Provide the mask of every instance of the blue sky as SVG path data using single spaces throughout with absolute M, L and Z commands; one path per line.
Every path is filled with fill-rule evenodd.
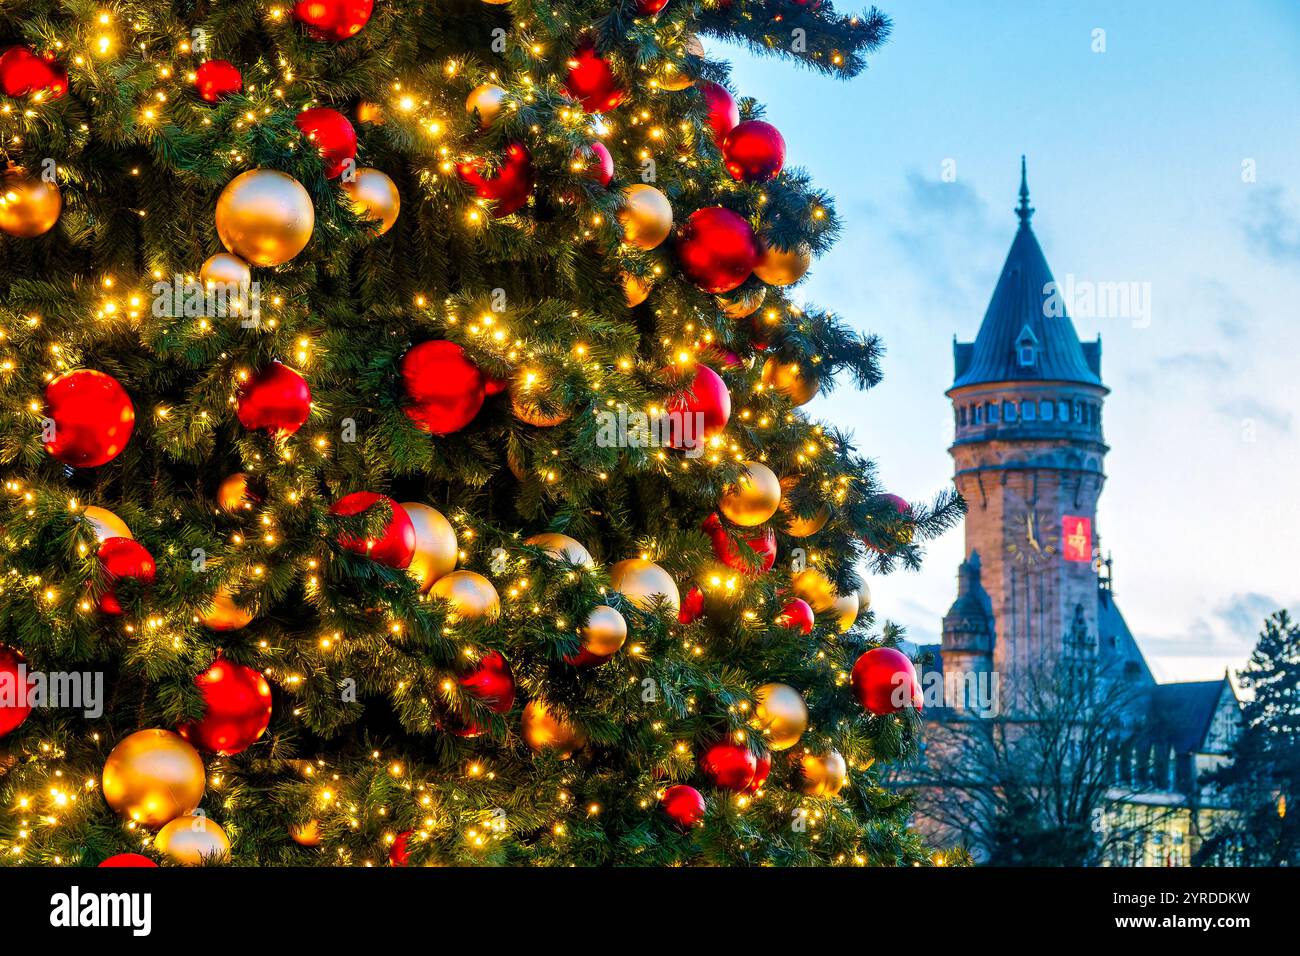
M 709 55 L 730 59 L 739 92 L 757 97 L 787 139 L 787 163 L 807 167 L 835 196 L 847 229 L 838 247 L 816 263 L 802 296 L 885 338 L 885 382 L 863 399 L 843 392 L 817 400 L 810 410 L 854 431 L 860 449 L 878 460 L 890 489 L 907 497 L 927 498 L 950 480 L 951 412 L 943 392 L 952 381 L 951 338 L 973 339 L 1014 231 L 1020 153 L 1027 153 L 1036 232 L 1058 280 L 1149 282 L 1152 319 L 1075 318 L 1082 339 L 1102 334 L 1109 475 L 1097 518 L 1103 546 L 1114 553 L 1116 597 L 1159 677 L 1166 680 L 1211 678 L 1246 661 L 1262 616 L 1276 607 L 1300 608 L 1300 507 L 1294 501 L 1300 469 L 1300 388 L 1295 381 L 1300 330 L 1300 5 L 1287 0 L 1102 2 L 882 1 L 896 32 L 863 75 L 847 84 L 712 44 Z M 937 639 L 939 620 L 952 600 L 963 535 L 956 530 L 932 546 L 925 571 L 872 580 L 875 607 L 921 642 Z M 1105 52 L 1094 52 L 1096 29 L 1105 30 Z M 945 162 L 957 178 L 943 181 Z

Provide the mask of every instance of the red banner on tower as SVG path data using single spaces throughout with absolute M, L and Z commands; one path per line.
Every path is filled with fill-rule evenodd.
M 1065 560 L 1085 562 L 1091 560 L 1092 548 L 1091 519 L 1087 517 L 1066 515 L 1063 519 L 1063 555 Z

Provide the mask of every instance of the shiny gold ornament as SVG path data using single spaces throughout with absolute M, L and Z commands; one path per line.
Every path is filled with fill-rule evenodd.
M 506 91 L 496 84 L 484 83 L 476 87 L 469 93 L 465 102 L 466 112 L 471 115 L 476 109 L 479 114 L 479 122 L 480 128 L 486 128 L 490 126 L 506 102 Z
M 17 238 L 34 238 L 49 232 L 58 221 L 62 207 L 61 194 L 56 182 L 48 182 L 42 177 L 29 176 L 22 168 L 12 167 L 3 174 L 3 184 L 0 190 L 0 231 Z
M 321 834 L 319 820 L 312 819 L 301 824 L 291 825 L 288 829 L 290 837 L 298 844 L 305 847 L 315 847 L 321 842 Z
M 864 613 L 869 609 L 871 602 L 871 596 L 869 586 L 864 580 L 860 586 L 858 593 L 859 605 L 859 614 Z
M 199 612 L 198 616 L 201 624 L 212 630 L 223 632 L 242 629 L 254 619 L 254 615 L 236 604 L 228 588 L 223 585 L 213 594 L 211 606 L 208 610 Z
M 758 687 L 754 693 L 756 704 L 752 725 L 765 733 L 765 739 L 769 748 L 774 751 L 786 750 L 795 745 L 807 728 L 808 714 L 803 698 L 796 689 L 786 684 L 773 682 Z
M 807 568 L 792 577 L 792 587 L 795 595 L 805 601 L 818 613 L 829 611 L 833 608 L 838 595 L 834 584 L 821 572 L 813 568 Z
M 227 862 L 230 852 L 229 840 L 221 827 L 202 813 L 177 817 L 165 825 L 155 837 L 154 846 L 176 863 L 192 866 Z
M 607 657 L 616 653 L 625 643 L 628 632 L 626 621 L 616 609 L 607 605 L 598 605 L 591 610 L 579 632 L 584 650 L 598 657 Z
M 547 411 L 528 395 L 529 390 L 511 385 L 510 392 L 512 413 L 520 420 L 535 427 L 552 427 L 562 423 L 571 417 L 571 410 L 562 406 L 553 411 Z
M 206 783 L 204 767 L 198 752 L 180 736 L 167 730 L 147 729 L 132 734 L 120 741 L 107 758 L 102 775 L 102 789 L 106 801 L 115 811 L 144 826 L 157 827 L 194 810 L 202 799 Z
M 355 114 L 358 122 L 373 125 L 383 125 L 386 121 L 385 109 L 379 104 L 367 101 L 357 103 Z
M 804 276 L 810 267 L 812 259 L 810 249 L 806 246 L 800 245 L 784 251 L 771 247 L 763 249 L 753 271 L 760 280 L 774 286 L 785 286 L 796 282 Z
M 757 526 L 769 520 L 775 513 L 781 501 L 781 486 L 775 475 L 764 463 L 748 460 L 744 464 L 745 472 L 736 484 L 726 487 L 718 506 L 725 517 L 734 524 L 746 527 Z
M 553 558 L 589 569 L 594 566 L 594 560 L 585 547 L 579 542 L 571 537 L 557 533 L 541 533 L 533 536 L 525 540 L 524 544 L 541 548 Z
M 765 388 L 775 391 L 784 396 L 795 406 L 805 405 L 817 395 L 820 384 L 816 376 L 805 374 L 800 364 L 796 362 L 783 362 L 773 356 L 767 359 L 762 370 L 762 383 Z
M 689 74 L 672 62 L 665 62 L 657 79 L 657 83 L 660 89 L 674 92 L 683 90 L 693 86 L 695 81 Z
M 808 537 L 821 531 L 830 519 L 831 513 L 828 505 L 823 504 L 815 514 L 807 518 L 800 517 L 795 513 L 790 501 L 790 495 L 799 482 L 796 476 L 788 476 L 780 481 L 783 494 L 780 510 L 787 516 L 784 527 L 787 534 L 793 537 Z
M 83 516 L 90 524 L 98 541 L 102 542 L 111 537 L 118 537 L 133 538 L 131 531 L 123 520 L 115 514 L 107 509 L 96 506 L 87 506 L 83 512 Z
M 217 253 L 205 260 L 200 269 L 199 278 L 205 289 L 223 285 L 229 291 L 244 291 L 250 288 L 252 279 L 250 267 L 244 260 L 230 253 Z
M 407 513 L 415 527 L 416 537 L 415 553 L 406 571 L 417 583 L 421 592 L 426 594 L 436 581 L 455 570 L 459 549 L 454 530 L 449 521 L 437 510 L 426 504 L 413 502 L 404 502 L 400 505 Z
M 344 178 L 342 188 L 351 200 L 354 210 L 358 215 L 371 220 L 378 220 L 381 224 L 377 233 L 381 235 L 390 230 L 400 214 L 400 196 L 396 185 L 389 176 L 376 168 L 364 167 L 356 170 L 352 179 Z
M 581 732 L 574 726 L 555 717 L 541 700 L 529 701 L 525 707 L 521 718 L 522 734 L 527 744 L 537 752 L 552 750 L 560 751 L 561 759 L 568 759 L 584 742 Z
M 612 588 L 628 598 L 632 604 L 642 610 L 650 610 L 661 596 L 674 614 L 680 610 L 680 595 L 673 578 L 662 568 L 653 562 L 637 558 L 618 562 L 611 567 L 609 573 Z
M 458 619 L 480 619 L 494 620 L 500 615 L 500 602 L 498 594 L 491 581 L 476 572 L 460 569 L 438 579 L 434 584 L 430 593 L 435 597 L 447 601 L 450 605 L 452 614 Z
M 755 312 L 761 307 L 766 295 L 766 286 L 760 286 L 755 290 L 746 293 L 737 298 L 727 298 L 719 296 L 717 300 L 723 312 L 727 317 L 737 320 L 747 317 Z
M 236 514 L 242 511 L 250 511 L 258 499 L 249 492 L 248 480 L 246 475 L 241 472 L 237 472 L 225 478 L 218 487 L 216 496 L 218 507 L 230 514 Z
M 226 185 L 217 201 L 215 220 L 218 235 L 226 249 L 246 261 L 259 266 L 275 266 L 290 260 L 303 250 L 311 238 L 314 225 L 314 210 L 309 193 L 296 179 L 282 172 L 266 169 L 245 171 Z
M 859 612 L 859 602 L 858 593 L 854 591 L 837 597 L 833 603 L 831 609 L 837 618 L 838 629 L 842 633 L 848 631 L 854 624 Z
M 832 797 L 838 794 L 847 781 L 848 773 L 847 765 L 841 754 L 831 748 L 825 755 L 804 754 L 801 763 L 801 789 L 806 795 L 820 797 Z
M 670 202 L 662 192 L 647 184 L 636 183 L 626 189 L 624 206 L 617 215 L 623 226 L 625 243 L 647 250 L 657 247 L 669 236 L 673 223 L 673 212 Z
M 651 284 L 643 281 L 637 276 L 627 273 L 622 273 L 620 277 L 626 303 L 629 308 L 639 305 L 647 298 L 652 288 Z

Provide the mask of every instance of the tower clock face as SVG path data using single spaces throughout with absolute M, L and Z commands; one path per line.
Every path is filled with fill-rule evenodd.
M 1042 567 L 1059 558 L 1061 553 L 1060 520 L 1054 515 L 1037 508 L 1022 507 L 1009 512 L 1005 534 L 1007 555 L 1010 559 L 1030 567 Z

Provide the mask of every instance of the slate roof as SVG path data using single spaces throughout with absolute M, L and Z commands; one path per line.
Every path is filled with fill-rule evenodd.
M 1153 690 L 1153 701 L 1156 717 L 1169 735 L 1171 744 L 1176 752 L 1199 752 L 1207 736 L 1225 683 L 1225 678 L 1210 681 L 1159 684 Z

